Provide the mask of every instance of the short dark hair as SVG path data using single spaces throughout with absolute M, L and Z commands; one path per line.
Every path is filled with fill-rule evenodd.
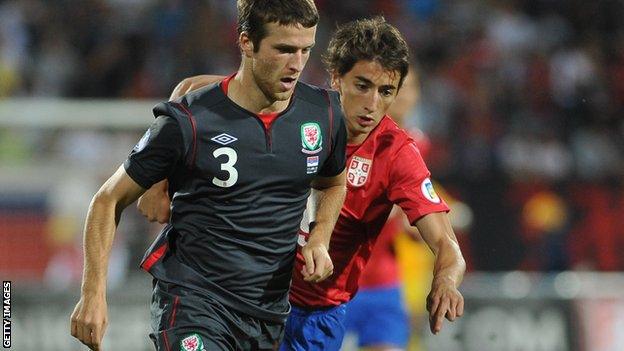
M 313 0 L 237 0 L 238 20 L 238 33 L 246 32 L 254 45 L 254 51 L 258 51 L 260 42 L 266 35 L 266 29 L 264 25 L 267 23 L 276 23 L 280 25 L 292 25 L 299 24 L 305 28 L 310 28 L 318 24 L 319 20 L 319 15 Z
M 386 21 L 384 17 L 378 16 L 373 18 L 356 20 L 339 26 L 330 41 L 327 51 L 323 56 L 323 60 L 329 73 L 336 73 L 341 76 L 349 72 L 358 61 L 362 60 L 378 62 L 384 69 L 392 71 L 399 71 L 401 76 L 399 83 L 400 88 L 409 68 L 409 50 L 406 42 L 398 30 Z

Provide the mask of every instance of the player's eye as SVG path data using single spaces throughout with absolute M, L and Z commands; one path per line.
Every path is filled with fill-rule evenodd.
M 292 47 L 284 46 L 280 46 L 276 47 L 276 49 L 277 51 L 283 54 L 290 54 L 296 52 L 296 49 Z
M 392 90 L 388 89 L 386 89 L 381 91 L 381 95 L 384 97 L 391 97 L 392 95 Z
M 369 87 L 365 84 L 360 83 L 356 83 L 356 88 L 357 86 L 358 90 L 362 91 L 366 91 L 368 88 Z

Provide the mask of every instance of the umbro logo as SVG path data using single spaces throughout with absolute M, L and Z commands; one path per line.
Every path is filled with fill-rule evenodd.
M 228 134 L 224 133 L 222 133 L 210 139 L 213 141 L 219 144 L 223 145 L 227 145 L 238 140 L 237 138 Z

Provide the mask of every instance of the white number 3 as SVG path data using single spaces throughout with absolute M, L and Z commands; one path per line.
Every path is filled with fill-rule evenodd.
M 237 170 L 233 167 L 237 161 L 237 154 L 235 150 L 229 147 L 223 147 L 216 149 L 213 153 L 213 157 L 217 158 L 222 155 L 228 156 L 227 162 L 221 164 L 221 170 L 228 172 L 229 176 L 227 179 L 223 180 L 216 177 L 213 177 L 212 181 L 214 185 L 221 187 L 231 187 L 237 182 L 238 178 L 238 174 Z

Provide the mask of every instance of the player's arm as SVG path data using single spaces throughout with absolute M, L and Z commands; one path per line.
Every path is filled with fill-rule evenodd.
M 93 198 L 87 216 L 84 232 L 84 268 L 80 299 L 71 316 L 71 334 L 95 351 L 100 349 L 107 322 L 106 291 L 106 277 L 109 257 L 115 231 L 123 209 L 138 198 L 151 185 L 169 176 L 176 167 L 182 161 L 188 147 L 181 127 L 176 118 L 164 113 L 174 114 L 167 104 L 160 104 L 155 108 L 155 112 L 162 115 L 157 118 L 134 148 L 123 165 L 106 181 Z
M 334 135 L 331 135 L 331 153 L 324 163 L 321 169 L 311 184 L 312 188 L 317 190 L 315 225 L 310 231 L 310 235 L 306 244 L 301 251 L 305 261 L 302 272 L 305 281 L 320 282 L 333 274 L 333 264 L 328 252 L 332 233 L 346 195 L 346 178 L 345 174 L 346 152 L 346 143 L 347 135 L 343 113 L 337 93 L 331 92 L 329 96 L 330 106 L 334 115 L 333 126 Z
M 315 224 L 310 233 L 307 243 L 301 250 L 306 262 L 303 268 L 302 273 L 305 281 L 320 282 L 333 274 L 333 264 L 328 252 L 332 232 L 338 217 L 346 195 L 346 186 L 345 170 L 333 177 L 316 177 L 312 184 L 312 188 L 316 190 L 315 193 L 317 206 L 315 216 Z
M 172 93 L 169 100 L 174 100 L 192 91 L 200 88 L 223 80 L 226 76 L 210 75 L 198 75 L 190 77 L 184 79 L 177 84 Z
M 430 292 L 427 299 L 431 331 L 436 334 L 440 331 L 445 317 L 451 321 L 463 314 L 463 298 L 458 288 L 462 280 L 465 269 L 465 263 L 448 217 L 449 208 L 446 204 L 437 194 L 430 179 L 430 174 L 422 158 L 418 149 L 411 141 L 403 145 L 394 155 L 389 173 L 390 183 L 388 194 L 389 199 L 402 208 L 411 223 L 417 227 L 420 235 L 433 252 L 435 256 L 434 267 L 434 276 Z
M 123 209 L 133 202 L 145 191 L 125 173 L 124 167 L 120 166 L 116 172 L 106 181 L 92 199 L 88 212 L 84 230 L 84 267 L 80 299 L 71 316 L 71 335 L 93 350 L 100 350 L 102 340 L 107 324 L 106 284 L 108 263 L 115 232 Z
M 463 315 L 464 305 L 463 297 L 458 289 L 463 277 L 466 267 L 459 245 L 446 212 L 436 212 L 424 216 L 415 223 L 423 239 L 435 255 L 434 268 L 431 290 L 427 298 L 427 308 L 429 312 L 430 326 L 431 331 L 436 334 L 441 330 L 444 317 L 451 321 Z
M 168 182 L 167 179 L 155 184 L 140 197 L 137 203 L 137 207 L 141 214 L 147 218 L 151 222 L 158 222 L 163 224 L 168 222 L 170 217 L 170 198 L 168 192 Z M 199 75 L 191 77 L 185 78 L 177 84 L 168 100 L 175 100 L 192 91 L 200 88 L 223 80 L 225 76 L 207 75 Z

